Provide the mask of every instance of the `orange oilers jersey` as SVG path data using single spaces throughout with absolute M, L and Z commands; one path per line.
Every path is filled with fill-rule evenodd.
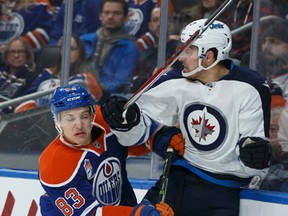
M 133 208 L 127 206 L 135 206 L 137 203 L 135 195 L 127 177 L 126 164 L 128 149 L 118 143 L 116 136 L 111 133 L 108 126 L 104 121 L 99 107 L 97 107 L 96 119 L 93 125 L 92 134 L 95 138 L 88 146 L 76 147 L 71 146 L 60 136 L 56 137 L 46 148 L 41 155 L 39 161 L 39 176 L 42 186 L 47 194 L 40 198 L 41 213 L 43 216 L 48 215 L 93 215 L 97 212 L 98 215 L 101 210 L 102 215 L 110 215 L 114 211 L 116 216 L 119 210 L 123 211 L 123 215 L 130 215 Z

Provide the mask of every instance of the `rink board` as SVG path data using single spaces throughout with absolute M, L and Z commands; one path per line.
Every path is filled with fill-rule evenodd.
M 40 216 L 40 212 L 38 204 L 39 202 L 39 198 L 44 192 L 39 182 L 37 172 L 35 171 L 0 169 L 0 212 L 2 216 L 9 215 L 14 216 L 19 215 L 26 216 Z M 240 216 L 269 216 L 273 215 L 282 216 L 288 216 L 288 193 L 283 193 L 252 190 L 241 190 L 240 212 Z M 149 180 L 129 179 L 135 191 L 138 202 L 142 199 L 147 190 L 153 185 L 155 181 Z

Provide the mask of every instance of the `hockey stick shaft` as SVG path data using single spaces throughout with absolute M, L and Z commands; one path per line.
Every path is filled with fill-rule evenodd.
M 205 32 L 208 27 L 229 7 L 234 0 L 227 0 L 222 3 L 206 21 L 204 25 L 192 35 L 190 37 L 186 42 L 179 47 L 169 59 L 165 62 L 164 66 L 157 70 L 130 98 L 126 103 L 124 106 L 124 110 L 128 109 L 131 105 L 135 103 L 143 93 L 149 89 L 160 77 L 162 75 L 167 72 L 172 65 L 177 61 L 184 51 L 184 50 L 192 45 L 203 32 Z
M 165 202 L 165 200 L 167 189 L 169 177 L 169 173 L 172 161 L 173 152 L 173 148 L 172 147 L 168 147 L 167 150 L 167 157 L 164 165 L 163 172 L 161 178 L 161 187 L 159 192 L 158 203 L 162 201 L 163 202 Z

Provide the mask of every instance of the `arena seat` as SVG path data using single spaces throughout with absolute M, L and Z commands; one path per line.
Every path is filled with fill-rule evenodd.
M 50 45 L 42 47 L 40 50 L 35 51 L 34 55 L 35 55 L 36 72 L 39 73 L 41 73 L 44 68 L 49 67 L 53 67 L 56 63 L 57 56 L 60 48 L 59 46 L 55 46 Z

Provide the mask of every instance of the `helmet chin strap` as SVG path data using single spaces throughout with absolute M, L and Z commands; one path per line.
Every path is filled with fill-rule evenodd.
M 192 75 L 196 74 L 196 73 L 201 71 L 203 70 L 207 70 L 215 66 L 219 61 L 220 60 L 217 60 L 212 64 L 209 66 L 205 68 L 204 66 L 203 68 L 202 62 L 203 58 L 199 58 L 198 63 L 198 67 L 195 69 L 188 72 L 185 72 L 185 74 L 182 70 L 182 75 L 187 78 L 188 77 L 190 77 Z
M 62 130 L 59 124 L 55 122 L 55 127 L 59 134 L 62 135 Z
M 92 130 L 93 124 L 95 121 L 96 117 L 96 113 L 93 114 L 93 119 L 90 124 Z

